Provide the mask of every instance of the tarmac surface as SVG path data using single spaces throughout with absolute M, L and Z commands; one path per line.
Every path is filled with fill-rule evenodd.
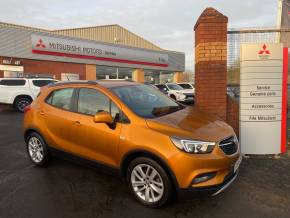
M 9 110 L 0 111 L 0 218 L 7 218 L 22 217 L 26 218 L 40 217 L 44 218 L 49 217 L 66 217 L 70 218 L 79 217 L 83 218 L 90 217 L 136 217 L 140 218 L 145 217 L 155 218 L 160 217 L 219 217 L 223 218 L 232 217 L 290 217 L 290 157 L 288 153 L 280 158 L 251 158 L 243 160 L 238 178 L 227 190 L 215 197 L 194 197 L 189 200 L 182 200 L 176 201 L 161 209 L 149 209 L 137 203 L 131 195 L 125 183 L 118 178 L 88 167 L 58 158 L 53 159 L 47 168 L 39 168 L 32 165 L 27 155 L 22 133 L 22 123 L 23 115 Z

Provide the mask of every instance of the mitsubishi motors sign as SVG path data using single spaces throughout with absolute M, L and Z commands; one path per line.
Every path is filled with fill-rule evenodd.
M 140 50 L 126 47 L 117 46 L 106 44 L 90 41 L 84 41 L 69 39 L 58 37 L 46 36 L 38 34 L 32 34 L 31 37 L 32 49 L 32 53 L 40 55 L 58 56 L 76 59 L 85 59 L 98 61 L 113 62 L 130 64 L 135 65 L 155 66 L 159 67 L 168 68 L 168 54 L 160 52 L 149 51 L 138 49 Z
M 240 94 L 240 137 L 242 153 L 247 154 L 273 154 L 284 153 L 286 146 L 286 123 L 287 91 L 288 61 L 288 49 L 283 49 L 282 44 L 273 44 L 264 43 L 260 44 L 241 44 Z

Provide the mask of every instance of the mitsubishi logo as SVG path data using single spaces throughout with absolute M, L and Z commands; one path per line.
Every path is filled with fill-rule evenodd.
M 41 48 L 46 48 L 45 44 L 44 44 L 42 39 L 40 38 L 37 44 L 36 43 L 36 47 Z
M 262 48 L 262 50 L 260 50 L 258 54 L 261 55 L 270 55 L 270 51 L 266 49 L 268 48 L 267 47 L 265 43 Z

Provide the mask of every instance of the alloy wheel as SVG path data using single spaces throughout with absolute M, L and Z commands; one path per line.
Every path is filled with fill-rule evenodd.
M 20 99 L 17 103 L 17 107 L 19 111 L 23 112 L 25 107 L 29 105 L 30 103 L 31 102 L 27 99 Z
M 32 160 L 36 163 L 40 163 L 43 159 L 44 155 L 43 146 L 40 140 L 36 137 L 31 137 L 28 142 L 28 148 L 29 154 Z
M 162 197 L 164 193 L 164 184 L 162 179 L 160 175 L 156 169 L 151 166 L 147 164 L 139 164 L 134 167 L 134 168 L 131 173 L 131 184 L 134 191 L 137 196 L 144 201 L 148 203 L 153 203 L 159 201 Z

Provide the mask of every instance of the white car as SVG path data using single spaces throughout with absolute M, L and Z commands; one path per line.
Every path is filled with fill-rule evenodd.
M 48 78 L 0 78 L 0 103 L 3 104 L 11 104 L 17 111 L 22 112 L 23 112 L 25 107 L 31 103 L 37 96 L 39 94 L 40 90 L 41 87 L 53 82 L 56 82 L 56 80 Z
M 195 92 L 195 88 L 193 84 L 191 83 L 177 83 L 178 85 L 187 90 L 192 90 L 193 92 L 194 94 Z
M 165 84 L 156 84 L 155 86 L 161 91 L 166 94 L 170 97 L 177 101 L 187 103 L 187 102 L 190 103 L 194 102 L 194 94 L 192 90 L 186 90 L 184 89 L 180 86 L 174 83 L 167 83 Z

